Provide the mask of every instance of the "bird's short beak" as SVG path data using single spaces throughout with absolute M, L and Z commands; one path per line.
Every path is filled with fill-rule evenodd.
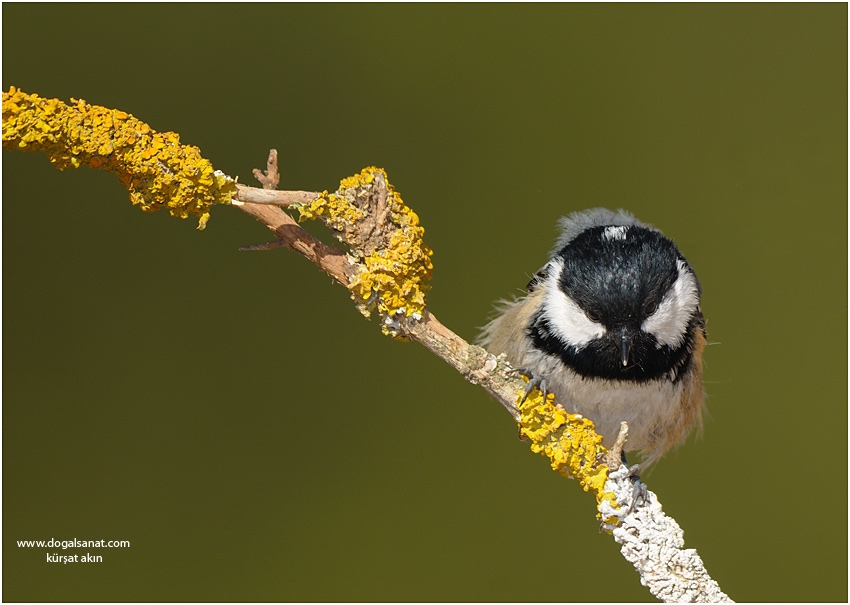
M 627 328 L 623 328 L 621 334 L 620 350 L 621 352 L 621 360 L 624 367 L 628 366 L 631 349 L 632 348 L 633 336 Z

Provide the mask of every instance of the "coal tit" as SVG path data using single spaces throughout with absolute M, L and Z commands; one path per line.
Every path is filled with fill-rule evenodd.
M 704 398 L 702 379 L 702 353 L 706 341 L 704 320 L 700 306 L 701 287 L 693 269 L 668 237 L 626 212 L 599 208 L 573 214 L 560 220 L 561 234 L 548 261 L 532 278 L 523 297 L 497 304 L 498 316 L 485 327 L 479 341 L 493 355 L 505 354 L 509 362 L 554 395 L 555 401 L 571 413 L 578 413 L 592 420 L 606 447 L 612 447 L 623 420 L 630 426 L 626 450 L 640 452 L 644 468 L 684 440 L 695 426 L 700 425 Z

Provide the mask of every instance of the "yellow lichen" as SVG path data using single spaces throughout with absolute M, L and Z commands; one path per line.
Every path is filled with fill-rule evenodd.
M 166 206 L 174 217 L 186 218 L 191 214 L 199 218 L 198 229 L 203 229 L 209 217 L 209 210 L 213 203 L 228 204 L 236 191 L 235 180 L 214 169 L 209 160 L 202 157 L 197 147 L 180 144 L 179 135 L 172 132 L 159 133 L 126 112 L 89 104 L 82 100 L 72 99 L 70 106 L 57 99 L 47 99 L 12 88 L 2 94 L 3 148 L 45 152 L 52 164 L 61 170 L 86 166 L 113 172 L 128 189 L 132 203 L 149 213 Z
M 315 201 L 297 206 L 301 219 L 321 219 L 336 232 L 339 239 L 351 247 L 361 269 L 351 279 L 349 286 L 360 309 L 366 316 L 374 310 L 383 318 L 382 331 L 396 337 L 392 318 L 399 316 L 419 318 L 425 311 L 425 295 L 429 287 L 432 251 L 423 242 L 424 228 L 420 226 L 418 216 L 405 205 L 401 197 L 388 181 L 384 170 L 369 166 L 356 175 L 343 179 L 336 193 L 323 192 Z M 378 183 L 386 189 L 376 190 Z
M 330 228 L 341 231 L 344 224 L 350 224 L 362 217 L 363 213 L 335 193 L 330 193 L 323 191 L 320 196 L 308 204 L 297 205 L 297 208 L 301 219 L 313 220 L 319 218 L 323 219 Z
M 596 433 L 593 422 L 579 415 L 566 413 L 563 408 L 555 405 L 553 396 L 549 394 L 545 400 L 541 391 L 534 389 L 523 402 L 519 403 L 525 392 L 519 394 L 517 407 L 520 414 L 520 434 L 531 442 L 531 450 L 547 457 L 553 469 L 565 477 L 576 479 L 585 491 L 590 491 L 596 496 L 597 503 L 606 500 L 617 504 L 614 495 L 605 491 L 608 469 L 606 465 L 598 463 L 599 458 L 608 451 L 602 446 L 602 437 Z

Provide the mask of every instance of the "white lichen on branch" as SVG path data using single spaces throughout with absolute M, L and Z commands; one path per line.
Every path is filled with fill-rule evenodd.
M 640 576 L 642 584 L 647 587 L 654 596 L 665 602 L 694 602 L 707 603 L 732 601 L 709 575 L 696 549 L 684 549 L 683 531 L 675 520 L 665 514 L 655 494 L 647 489 L 641 505 L 632 510 L 632 500 L 635 496 L 632 479 L 626 466 L 620 466 L 616 471 L 609 473 L 605 488 L 606 493 L 614 495 L 613 499 L 600 502 L 599 511 L 607 521 L 602 527 L 611 532 L 616 542 L 620 544 L 623 557 L 634 565 Z

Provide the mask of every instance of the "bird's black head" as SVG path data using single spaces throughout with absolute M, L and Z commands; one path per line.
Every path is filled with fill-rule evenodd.
M 555 253 L 540 284 L 545 288 L 545 302 L 529 327 L 529 333 L 538 348 L 557 357 L 582 376 L 642 382 L 667 375 L 674 379 L 691 354 L 694 330 L 703 325 L 699 307 L 700 286 L 692 270 L 673 242 L 656 230 L 638 225 L 589 226 Z

